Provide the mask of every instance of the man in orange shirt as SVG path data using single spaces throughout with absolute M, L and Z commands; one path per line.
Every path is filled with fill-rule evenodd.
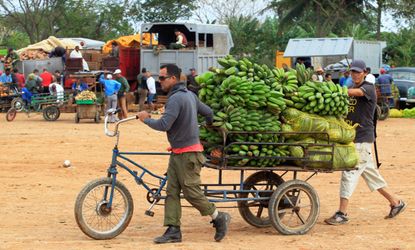
M 43 93 L 49 93 L 49 86 L 52 82 L 53 80 L 53 76 L 50 72 L 49 73 L 45 67 L 43 70 L 43 73 L 40 74 L 40 78 L 42 79 Z

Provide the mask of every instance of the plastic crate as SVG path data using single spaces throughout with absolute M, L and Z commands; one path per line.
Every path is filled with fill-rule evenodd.
M 87 104 L 88 105 L 95 104 L 95 101 L 93 100 L 76 100 L 76 104 Z

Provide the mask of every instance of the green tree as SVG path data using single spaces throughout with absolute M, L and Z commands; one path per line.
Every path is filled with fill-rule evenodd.
M 148 0 L 146 1 L 136 1 L 133 5 L 131 9 L 131 13 L 136 17 L 133 18 L 137 21 L 154 22 L 175 22 L 173 21 L 188 19 L 191 15 L 193 10 L 196 8 L 195 3 L 197 1 L 189 0 L 174 0 L 176 1 L 168 0 L 161 1 L 159 0 Z

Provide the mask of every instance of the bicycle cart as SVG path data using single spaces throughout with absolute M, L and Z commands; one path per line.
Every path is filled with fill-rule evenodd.
M 376 89 L 377 101 L 377 105 L 378 119 L 381 120 L 386 120 L 389 116 L 390 108 L 392 108 L 395 106 L 394 103 L 394 97 L 392 94 L 392 88 L 391 84 L 377 84 L 375 85 Z
M 0 83 L 0 112 L 5 112 L 12 108 L 17 111 L 21 111 L 23 109 L 24 103 L 20 93 L 16 85 L 14 84 L 8 84 Z M 9 113 L 6 116 L 6 120 L 10 122 L 13 118 L 14 120 L 13 114 L 14 114 L 15 117 L 15 113 Z
M 60 114 L 60 110 L 59 108 L 68 102 L 68 96 L 69 95 L 65 94 L 60 97 L 46 93 L 40 94 L 34 94 L 31 98 L 30 102 L 26 105 L 24 105 L 21 111 L 25 112 L 29 117 L 29 114 L 33 112 L 38 113 L 43 113 L 43 118 L 47 121 L 55 121 L 59 118 Z M 9 121 L 11 121 L 15 118 L 17 111 L 15 108 L 10 108 L 7 113 L 7 117 L 11 117 Z
M 305 157 L 297 158 L 288 156 L 284 157 L 266 156 L 256 158 L 263 159 L 284 160 L 287 164 L 263 168 L 244 166 L 233 166 L 228 163 L 248 156 L 231 156 L 227 154 L 228 148 L 235 144 L 256 144 L 252 142 L 236 142 L 226 145 L 226 138 L 230 133 L 223 133 L 224 143 L 221 149 L 222 154 L 214 157 L 209 156 L 204 166 L 218 171 L 218 182 L 200 185 L 204 193 L 211 202 L 228 204 L 235 201 L 240 214 L 247 223 L 259 228 L 272 226 L 280 233 L 286 235 L 306 234 L 315 224 L 319 215 L 320 207 L 319 199 L 316 191 L 307 181 L 320 172 L 334 172 L 333 165 L 334 144 L 320 144 L 316 142 L 310 144 L 286 143 L 282 142 L 274 143 L 255 143 L 258 145 L 262 144 L 287 147 L 292 146 L 300 147 L 303 151 Z M 133 161 L 129 157 L 138 155 L 163 156 L 169 156 L 171 153 L 153 152 L 124 152 L 119 150 L 118 145 L 120 137 L 119 125 L 138 118 L 132 117 L 116 122 L 113 132 L 108 129 L 108 114 L 117 114 L 115 110 L 109 110 L 105 118 L 105 135 L 116 138 L 111 162 L 106 177 L 95 180 L 87 184 L 80 192 L 76 200 L 74 212 L 77 223 L 81 230 L 88 236 L 95 239 L 109 239 L 117 236 L 127 227 L 132 217 L 134 207 L 131 193 L 118 179 L 118 166 L 132 175 L 138 185 L 143 186 L 147 191 L 147 200 L 150 206 L 144 213 L 149 216 L 154 216 L 153 207 L 166 199 L 165 189 L 168 177 L 155 174 L 140 164 Z M 225 182 L 223 175 L 228 172 L 239 172 L 239 182 L 233 183 Z M 316 161 L 311 160 L 310 156 L 318 154 L 326 155 L 328 160 Z M 153 187 L 143 178 L 154 178 L 159 184 Z M 299 179 L 298 172 L 309 172 L 308 177 L 304 180 Z M 316 146 L 324 146 L 330 149 L 323 152 L 314 150 Z M 289 163 L 293 161 L 301 162 L 305 165 L 301 167 Z M 287 177 L 290 172 L 292 173 L 292 180 L 285 181 L 282 177 Z M 272 133 L 280 136 L 284 133 L 272 132 Z M 319 167 L 306 167 L 311 165 L 318 165 Z M 254 132 L 237 132 L 241 133 L 256 133 Z M 249 158 L 255 159 L 254 155 Z

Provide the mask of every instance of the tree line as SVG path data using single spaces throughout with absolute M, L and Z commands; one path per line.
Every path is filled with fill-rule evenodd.
M 235 45 L 231 52 L 234 56 L 246 56 L 262 63 L 273 65 L 275 50 L 284 50 L 289 38 L 314 37 L 352 37 L 365 40 L 385 40 L 389 46 L 384 50 L 386 63 L 401 66 L 415 65 L 415 46 L 413 42 L 415 37 L 414 16 L 415 0 L 273 0 L 265 1 L 239 0 L 200 0 L 196 1 L 188 0 L 73 0 L 0 0 L 0 46 L 19 48 L 45 39 L 51 35 L 59 37 L 85 37 L 105 41 L 124 35 L 129 35 L 138 31 L 141 22 L 169 22 L 190 20 L 205 23 L 216 23 L 229 25 Z M 386 14 L 394 18 L 397 26 L 394 32 L 380 32 L 384 25 L 382 17 Z

